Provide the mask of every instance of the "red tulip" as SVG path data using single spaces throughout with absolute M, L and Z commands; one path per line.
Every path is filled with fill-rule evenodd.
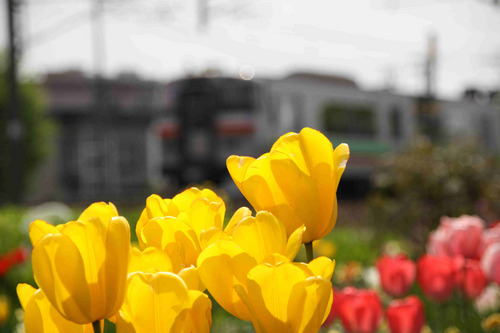
M 425 323 L 425 319 L 424 306 L 418 297 L 414 296 L 410 296 L 401 300 L 394 300 L 387 306 L 386 315 L 391 333 L 420 333 Z
M 473 299 L 479 296 L 487 285 L 487 281 L 486 277 L 481 268 L 479 260 L 465 259 L 461 257 L 457 257 L 454 259 L 455 267 L 455 283 L 463 294 L 465 294 L 468 298 Z
M 347 333 L 370 333 L 375 332 L 383 316 L 383 309 L 377 293 L 373 290 L 361 290 L 351 287 L 346 287 L 336 295 L 337 299 L 335 309 L 340 317 Z
M 28 254 L 29 252 L 26 248 L 22 247 L 18 247 L 0 256 L 0 277 L 7 273 L 9 269 L 13 266 L 23 262 L 28 258 Z
M 383 256 L 377 261 L 376 266 L 379 272 L 381 284 L 384 291 L 388 294 L 394 297 L 400 297 L 407 293 L 414 281 L 416 276 L 416 267 L 415 263 L 402 254 L 393 257 L 385 255 Z
M 417 280 L 420 287 L 427 296 L 436 301 L 443 301 L 450 297 L 453 292 L 454 286 L 454 264 L 453 259 L 443 256 L 437 257 L 428 255 L 424 255 L 417 262 L 418 271 Z
M 482 235 L 484 228 L 484 221 L 476 216 L 463 215 L 458 218 L 441 217 L 439 228 L 430 234 L 429 241 L 427 245 L 428 253 L 437 256 L 448 256 L 452 257 L 460 255 L 466 258 L 479 258 L 479 253 Z
M 328 327 L 332 325 L 332 324 L 335 320 L 338 314 L 338 310 L 337 307 L 339 299 L 341 296 L 340 292 L 335 288 L 333 288 L 333 300 L 330 312 L 326 319 L 322 325 L 322 327 Z
M 495 282 L 500 285 L 500 243 L 489 245 L 481 259 L 481 266 L 487 278 Z

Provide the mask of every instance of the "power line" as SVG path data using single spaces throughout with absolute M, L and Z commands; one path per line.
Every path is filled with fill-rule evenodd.
M 64 19 L 41 32 L 29 37 L 24 41 L 25 47 L 28 48 L 41 44 L 54 38 L 65 34 L 80 26 L 88 21 L 89 15 L 89 11 L 87 10 L 69 16 Z

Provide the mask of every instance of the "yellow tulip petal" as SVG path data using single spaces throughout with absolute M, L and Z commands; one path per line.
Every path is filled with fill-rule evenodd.
M 32 222 L 31 222 L 29 226 L 29 235 L 32 246 L 35 246 L 38 241 L 48 234 L 55 234 L 60 233 L 60 229 L 53 225 L 41 220 L 36 220 Z
M 180 262 L 178 262 L 178 267 L 174 270 L 173 264 L 171 258 L 163 251 L 157 248 L 153 247 L 148 247 L 142 252 L 137 248 L 132 249 L 130 261 L 128 271 L 130 273 L 136 272 L 155 273 L 159 271 L 172 272 L 176 273 L 180 268 Z
M 90 313 L 92 305 L 91 302 L 91 294 L 88 288 L 88 282 L 85 278 L 85 272 L 84 263 L 78 249 L 68 236 L 61 234 L 51 234 L 43 238 L 37 243 L 32 252 L 33 273 L 36 281 L 52 304 L 56 307 L 63 316 L 79 324 L 84 324 L 93 322 L 96 318 L 92 318 Z
M 253 258 L 234 242 L 226 240 L 221 240 L 207 248 L 201 253 L 198 259 L 198 272 L 203 283 L 218 303 L 227 311 L 240 319 L 247 320 L 251 319 L 248 310 L 239 297 L 234 289 L 235 285 L 239 284 L 245 287 L 246 283 L 246 276 L 249 270 L 258 263 Z
M 257 315 L 256 311 L 253 305 L 250 300 L 247 292 L 243 286 L 239 285 L 235 285 L 235 290 L 242 301 L 248 309 L 250 314 L 252 323 L 254 327 L 255 333 L 266 333 L 268 332 L 266 328 Z M 274 331 L 283 331 L 280 327 L 276 327 Z M 279 322 L 276 324 L 281 326 Z
M 277 184 L 270 166 L 270 154 L 264 154 L 252 163 L 245 175 L 245 179 L 242 186 L 244 195 L 257 212 L 264 210 L 272 213 L 284 223 L 287 231 L 287 235 L 291 234 L 294 230 L 303 224 L 289 204 L 288 200 L 284 195 L 281 189 Z
M 278 146 L 279 147 L 283 140 L 289 139 L 288 138 L 289 136 L 293 136 L 298 134 L 293 132 L 289 132 L 279 137 L 273 145 L 270 151 L 276 150 Z
M 177 320 L 173 328 L 172 332 L 191 333 L 209 333 L 212 322 L 212 303 L 206 294 L 193 290 L 188 290 L 188 299 L 185 305 L 186 307 L 184 316 L 179 315 L 178 318 L 183 320 Z
M 191 203 L 190 218 L 189 224 L 198 235 L 204 230 L 214 227 L 222 229 L 225 210 L 224 204 L 220 202 L 210 202 L 205 198 L 198 198 Z
M 105 241 L 104 238 L 107 232 L 107 225 L 99 218 L 89 218 L 86 223 L 80 221 L 70 222 L 65 224 L 62 233 L 66 236 L 70 238 L 73 243 L 77 248 L 81 258 L 82 258 L 85 271 L 85 284 L 89 289 L 91 301 L 91 318 L 100 319 L 105 319 L 104 314 L 106 310 L 106 303 L 102 301 L 102 296 L 105 295 L 105 291 L 99 283 L 100 279 L 100 271 L 103 266 L 106 259 Z M 127 258 L 127 266 L 128 264 L 128 256 Z M 46 290 L 42 287 L 46 293 Z
M 268 266 L 276 266 L 283 263 L 290 263 L 290 259 L 287 257 L 279 253 L 273 253 L 265 258 L 260 264 L 268 264 Z
M 240 207 L 233 215 L 224 230 L 228 235 L 232 235 L 234 230 L 234 227 L 241 221 L 245 218 L 251 216 L 252 212 L 249 208 L 245 207 Z
M 24 283 L 19 283 L 16 289 L 19 300 L 23 309 L 26 309 L 26 307 L 29 301 L 33 296 L 36 290 L 35 288 L 28 284 Z
M 179 219 L 171 217 L 160 217 L 148 221 L 143 227 L 141 232 L 146 246 L 152 246 L 163 250 L 170 256 L 176 256 L 180 254 L 184 256 L 184 264 L 187 266 L 196 265 L 196 261 L 201 249 L 196 234 L 190 226 L 183 221 Z
M 307 266 L 310 270 L 314 276 L 318 276 L 323 278 L 327 280 L 330 280 L 333 274 L 335 266 L 335 262 L 333 259 L 333 261 L 326 257 L 318 257 L 311 261 Z
M 286 245 L 286 232 L 283 224 L 276 219 L 270 212 L 262 211 L 257 213 L 256 217 L 247 217 L 236 226 L 232 236 L 233 240 L 249 254 L 256 259 L 257 262 L 261 262 L 264 258 L 273 253 L 285 253 Z
M 154 292 L 155 302 L 155 307 L 156 321 L 162 324 L 156 326 L 156 332 L 168 332 L 174 323 L 173 319 L 179 314 L 179 307 L 183 305 L 183 303 L 187 301 L 188 295 L 188 290 L 185 284 L 181 278 L 171 273 L 156 273 L 151 280 L 151 285 Z
M 191 290 L 197 290 L 202 292 L 206 289 L 201 280 L 199 275 L 198 270 L 195 266 L 191 266 L 180 270 L 177 274 L 185 283 L 188 289 Z
M 172 198 L 172 200 L 175 204 L 181 211 L 185 211 L 189 212 L 190 211 L 191 203 L 195 200 L 201 197 L 202 197 L 202 191 L 195 187 L 191 187 L 178 194 Z
M 130 227 L 126 219 L 122 217 L 113 217 L 109 223 L 106 235 L 105 243 L 105 254 L 106 258 L 104 264 L 99 272 L 99 280 L 103 287 L 102 291 L 105 295 L 105 313 L 103 319 L 108 318 L 116 314 L 120 308 L 124 298 L 127 277 L 130 248 Z
M 176 323 L 176 319 L 180 316 L 186 316 L 183 313 L 185 309 L 192 305 L 193 301 L 190 300 L 188 290 L 182 279 L 173 273 L 164 272 L 160 272 L 153 275 L 145 273 L 134 273 L 129 276 L 128 280 L 127 295 L 123 306 L 120 312 L 121 318 L 117 323 L 120 328 L 124 326 L 130 328 L 131 324 L 137 333 L 171 332 L 175 331 L 173 328 Z M 202 293 L 193 291 L 198 296 Z M 127 323 L 123 324 L 122 320 Z
M 92 324 L 82 325 L 74 323 L 62 317 L 60 313 L 52 306 L 46 296 L 40 289 L 36 290 L 31 286 L 24 284 L 19 284 L 17 289 L 19 298 L 22 299 L 23 307 L 25 311 L 24 319 L 25 331 L 31 333 L 41 333 L 45 332 L 64 333 L 93 333 Z
M 147 198 L 146 203 L 146 207 L 142 212 L 140 217 L 136 225 L 136 233 L 141 247 L 144 248 L 144 240 L 142 239 L 142 235 L 141 231 L 143 227 L 149 220 L 154 218 L 166 216 L 168 209 L 167 203 L 159 196 L 154 194 Z
M 325 237 L 332 231 L 336 224 L 338 213 L 338 206 L 337 199 L 336 195 L 335 195 L 330 218 L 327 223 L 325 223 L 326 228 L 323 230 L 318 229 L 315 236 L 314 240 L 321 239 Z
M 124 301 L 119 313 L 121 315 L 117 319 L 117 331 L 122 333 L 122 330 L 126 332 L 155 332 L 155 304 L 154 294 L 150 282 L 154 274 L 136 272 L 129 275 L 127 282 L 127 287 Z
M 292 327 L 291 331 L 296 332 L 318 332 L 330 311 L 333 299 L 332 286 L 330 281 L 319 277 L 310 277 L 292 287 L 289 302 L 287 308 L 288 319 Z
M 97 202 L 99 203 L 94 203 L 84 210 L 78 219 L 80 221 L 86 223 L 92 218 L 98 217 L 105 221 L 109 221 L 113 217 L 119 216 L 116 207 L 111 203 L 107 204 L 104 202 Z
M 311 177 L 317 186 L 320 209 L 318 219 L 322 223 L 316 230 L 313 239 L 319 239 L 321 234 L 329 227 L 329 222 L 331 218 L 334 203 L 336 196 L 337 184 L 338 186 L 336 171 L 334 164 L 334 151 L 331 142 L 319 131 L 309 128 L 304 128 L 299 135 L 303 155 L 309 167 Z
M 276 216 L 286 222 L 288 236 L 303 224 L 307 227 L 303 237 L 303 242 L 311 242 L 316 229 L 321 226 L 318 221 L 319 211 L 319 199 L 317 187 L 313 179 L 301 171 L 294 162 L 285 155 L 278 151 L 274 151 L 271 156 L 270 166 L 275 179 L 283 193 L 289 206 L 293 208 L 298 220 L 285 220 L 286 217 Z
M 271 156 L 276 152 L 282 153 L 280 155 L 285 155 L 287 159 L 291 160 L 295 163 L 299 170 L 308 176 L 310 175 L 310 171 L 308 163 L 310 161 L 306 161 L 301 143 L 302 143 L 299 134 L 295 133 L 289 133 L 278 140 L 278 142 L 270 152 Z
M 254 309 L 257 317 L 268 332 L 277 332 L 290 331 L 289 320 L 287 310 L 292 290 L 294 286 L 307 278 L 307 276 L 304 271 L 290 263 L 281 263 L 276 265 L 262 264 L 256 266 L 248 273 L 247 282 L 248 298 Z M 300 312 L 296 312 L 293 316 L 298 316 Z
M 199 235 L 200 243 L 201 248 L 204 249 L 213 244 L 217 242 L 218 240 L 223 239 L 230 240 L 230 236 L 227 233 L 220 229 L 215 227 L 212 227 L 207 230 L 203 230 Z
M 275 196 L 280 197 L 282 194 L 277 185 L 272 174 L 269 163 L 270 163 L 270 158 L 269 154 L 264 154 L 247 166 L 241 191 L 243 194 L 257 211 L 266 210 L 266 207 L 273 207 L 277 200 Z
M 289 258 L 290 262 L 294 260 L 302 244 L 302 237 L 307 227 L 303 226 L 295 230 L 290 236 L 287 242 L 286 249 L 286 256 Z
M 241 156 L 232 155 L 227 159 L 226 164 L 227 168 L 233 180 L 241 192 L 244 193 L 242 186 L 242 184 L 246 176 L 245 176 L 248 168 L 255 160 L 254 158 Z
M 346 166 L 346 164 L 350 156 L 350 150 L 348 145 L 344 143 L 342 143 L 335 148 L 333 155 L 333 159 L 334 165 L 336 169 L 337 178 L 336 179 L 336 186 L 337 186 L 344 171 Z

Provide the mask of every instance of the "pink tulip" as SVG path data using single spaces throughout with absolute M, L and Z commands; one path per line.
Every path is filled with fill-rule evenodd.
M 500 285 L 500 243 L 496 243 L 489 246 L 484 253 L 481 259 L 481 266 L 487 278 L 495 282 Z
M 337 294 L 337 303 L 335 308 L 338 312 L 345 330 L 349 333 L 371 333 L 375 332 L 383 316 L 383 309 L 377 293 L 373 290 L 361 290 L 351 287 L 347 287 Z
M 496 224 L 495 226 L 485 229 L 483 232 L 480 246 L 479 251 L 480 256 L 482 256 L 486 250 L 488 246 L 492 245 L 493 244 L 500 243 L 500 225 Z
M 381 284 L 384 291 L 388 294 L 394 297 L 400 297 L 407 293 L 411 287 L 416 277 L 416 264 L 403 254 L 395 256 L 390 256 L 384 255 L 377 261 L 376 266 L 379 272 Z
M 424 306 L 418 297 L 414 296 L 410 296 L 401 300 L 394 300 L 387 306 L 386 315 L 391 333 L 420 333 L 425 323 L 425 317 Z
M 444 255 L 452 257 L 460 255 L 466 258 L 479 258 L 479 253 L 482 235 L 484 228 L 484 221 L 476 216 L 463 215 L 458 218 L 442 217 L 439 226 L 435 232 L 431 232 L 427 246 L 428 253 L 437 256 L 442 256 Z
M 417 262 L 417 266 L 418 270 L 417 279 L 419 286 L 428 297 L 436 301 L 443 301 L 449 298 L 453 292 L 454 286 L 454 274 L 455 272 L 453 259 L 445 256 L 439 256 L 423 255 Z

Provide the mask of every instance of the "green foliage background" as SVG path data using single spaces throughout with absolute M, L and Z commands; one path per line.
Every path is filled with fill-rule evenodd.
M 28 188 L 30 180 L 37 168 L 48 154 L 50 150 L 50 146 L 49 142 L 54 129 L 54 125 L 46 115 L 46 100 L 40 87 L 34 82 L 30 80 L 25 80 L 18 85 L 19 101 L 19 116 L 24 128 L 24 134 L 21 140 L 21 171 L 22 176 L 21 193 L 25 192 Z M 0 203 L 10 202 L 13 199 L 9 197 L 8 188 L 12 176 L 11 167 L 12 159 L 11 142 L 7 136 L 7 128 L 10 116 L 7 80 L 7 73 L 4 58 L 0 53 L 0 162 Z
M 420 244 L 425 245 L 428 232 L 437 227 L 442 216 L 458 217 L 463 214 L 477 215 L 489 222 L 496 220 L 500 211 L 500 164 L 497 158 L 480 151 L 474 143 L 457 141 L 443 146 L 437 146 L 423 138 L 421 138 L 406 150 L 396 155 L 388 155 L 384 162 L 374 177 L 374 191 L 368 201 L 369 209 L 368 220 L 370 224 L 382 229 L 407 235 Z

